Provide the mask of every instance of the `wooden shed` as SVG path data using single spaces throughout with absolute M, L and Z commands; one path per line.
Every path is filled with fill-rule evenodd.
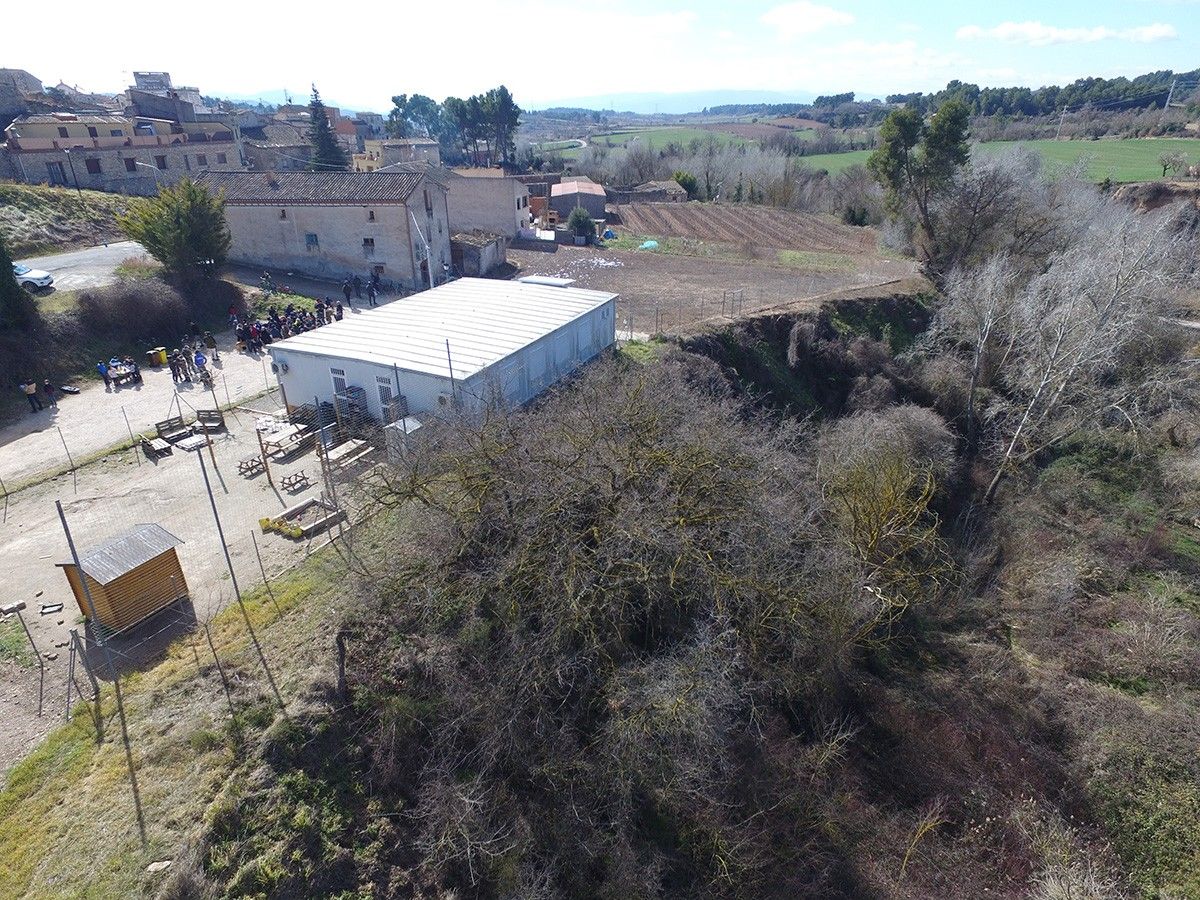
M 111 634 L 122 632 L 174 602 L 187 596 L 188 589 L 175 547 L 183 542 L 157 524 L 140 524 L 96 547 L 80 554 L 80 567 L 88 586 L 98 622 L 93 623 Z M 91 618 L 80 574 L 73 562 L 57 564 L 63 569 L 84 618 Z

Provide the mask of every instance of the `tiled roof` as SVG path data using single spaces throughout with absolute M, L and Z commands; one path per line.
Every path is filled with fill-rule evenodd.
M 592 194 L 600 196 L 606 196 L 606 192 L 602 186 L 591 182 L 575 181 L 567 181 L 551 186 L 551 196 L 554 197 L 573 194 Z
M 235 205 L 313 203 L 403 202 L 410 196 L 424 176 L 418 172 L 223 172 L 205 171 L 196 179 L 213 190 L 223 190 L 228 204 Z
M 243 137 L 249 142 L 257 146 L 292 147 L 309 144 L 308 138 L 300 128 L 284 123 L 269 123 L 261 126 L 254 126 L 242 129 Z

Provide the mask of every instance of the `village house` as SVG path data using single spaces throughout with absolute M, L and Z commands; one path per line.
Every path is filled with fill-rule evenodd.
M 232 240 L 230 261 L 260 268 L 280 269 L 332 280 L 377 272 L 381 279 L 415 291 L 428 286 L 431 272 L 427 259 L 432 260 L 432 279 L 435 284 L 445 280 L 451 260 L 449 216 L 446 187 L 419 170 L 399 172 L 295 172 L 205 173 L 198 180 L 212 191 L 225 191 L 226 216 Z
M 389 138 L 378 140 L 363 140 L 363 152 L 353 154 L 351 170 L 358 172 L 366 172 L 377 171 L 387 166 L 403 163 L 423 162 L 435 165 L 440 165 L 440 150 L 438 142 L 430 138 Z
M 480 231 L 500 235 L 508 239 L 517 237 L 520 229 L 530 227 L 529 189 L 517 179 L 505 175 L 503 170 L 494 168 L 463 168 L 448 170 L 445 180 L 448 188 L 450 222 L 454 231 Z
M 559 221 L 566 221 L 573 209 L 582 206 L 593 220 L 603 220 L 606 214 L 605 209 L 607 195 L 604 187 L 587 179 L 577 178 L 550 186 L 549 209 L 556 214 Z
M 145 195 L 155 193 L 158 187 L 207 170 L 240 171 L 243 167 L 241 142 L 232 126 L 216 120 L 186 122 L 138 115 L 57 113 L 20 116 L 5 129 L 8 170 L 20 181 Z

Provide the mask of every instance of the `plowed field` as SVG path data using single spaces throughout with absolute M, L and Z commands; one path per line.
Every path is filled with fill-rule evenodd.
M 752 206 L 690 203 L 684 204 L 624 204 L 618 208 L 621 226 L 637 235 L 691 238 L 740 246 L 750 245 L 781 250 L 851 254 L 875 253 L 878 239 L 874 230 L 847 226 L 819 217 L 783 210 Z

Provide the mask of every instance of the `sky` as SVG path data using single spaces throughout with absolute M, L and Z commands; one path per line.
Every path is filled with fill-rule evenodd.
M 88 90 L 117 92 L 132 82 L 132 70 L 169 70 L 176 85 L 198 86 L 205 95 L 246 96 L 285 89 L 301 100 L 315 81 L 323 96 L 348 108 L 386 112 L 395 93 L 466 96 L 505 83 L 527 110 L 548 106 L 565 97 L 731 90 L 818 93 L 857 92 L 860 97 L 940 88 L 953 78 L 985 85 L 1057 85 L 1085 76 L 1130 76 L 1159 69 L 1190 70 L 1200 67 L 1200 0 L 1076 0 L 964 3 L 959 0 L 828 0 L 656 0 L 612 0 L 584 5 L 538 0 L 462 0 L 349 6 L 343 19 L 327 4 L 303 0 L 289 4 L 208 0 L 202 4 L 161 4 L 143 13 L 97 14 L 93 0 L 58 0 L 52 22 L 33 4 L 17 4 L 3 13 L 10 39 L 0 51 L 0 67 L 26 68 L 50 86 L 61 80 Z M 53 28 L 52 41 L 35 38 Z

